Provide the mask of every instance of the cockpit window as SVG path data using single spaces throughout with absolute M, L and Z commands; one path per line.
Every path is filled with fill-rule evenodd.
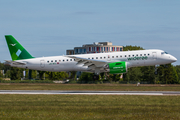
M 169 54 L 166 52 L 161 52 L 161 55 L 165 54 Z

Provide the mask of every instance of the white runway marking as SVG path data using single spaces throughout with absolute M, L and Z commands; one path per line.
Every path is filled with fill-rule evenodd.
M 70 91 L 54 90 L 0 90 L 0 94 L 54 94 L 58 95 L 56 94 L 62 95 L 66 94 L 71 95 L 180 95 L 180 92 L 178 91 Z

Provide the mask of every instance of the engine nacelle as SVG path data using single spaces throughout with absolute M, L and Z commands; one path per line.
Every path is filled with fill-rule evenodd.
M 108 63 L 105 68 L 106 71 L 110 72 L 110 74 L 114 74 L 125 73 L 127 72 L 127 63 L 125 62 L 115 62 L 113 63 Z

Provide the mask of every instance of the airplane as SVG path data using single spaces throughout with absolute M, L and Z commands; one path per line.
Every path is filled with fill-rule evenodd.
M 94 77 L 95 79 L 99 79 L 99 74 L 103 72 L 108 72 L 111 74 L 115 74 L 126 73 L 128 68 L 132 67 L 145 66 L 151 66 L 164 64 L 168 64 L 177 61 L 177 59 L 173 56 L 162 50 L 156 49 L 142 50 L 128 51 L 124 51 L 108 53 L 96 53 L 90 54 L 68 55 L 60 56 L 42 57 L 36 58 L 31 56 L 27 50 L 11 35 L 5 35 L 5 37 L 10 53 L 12 60 L 5 60 L 10 66 L 34 70 L 47 71 L 51 71 L 55 72 L 60 71 L 78 71 L 89 72 L 94 73 Z

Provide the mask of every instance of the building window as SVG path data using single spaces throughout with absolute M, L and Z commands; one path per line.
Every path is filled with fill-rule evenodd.
M 120 51 L 122 51 L 122 48 L 120 48 Z
M 78 54 L 78 49 L 75 49 L 75 54 Z
M 99 47 L 97 47 L 97 51 L 99 51 Z
M 103 47 L 101 47 L 101 51 L 103 51 Z

